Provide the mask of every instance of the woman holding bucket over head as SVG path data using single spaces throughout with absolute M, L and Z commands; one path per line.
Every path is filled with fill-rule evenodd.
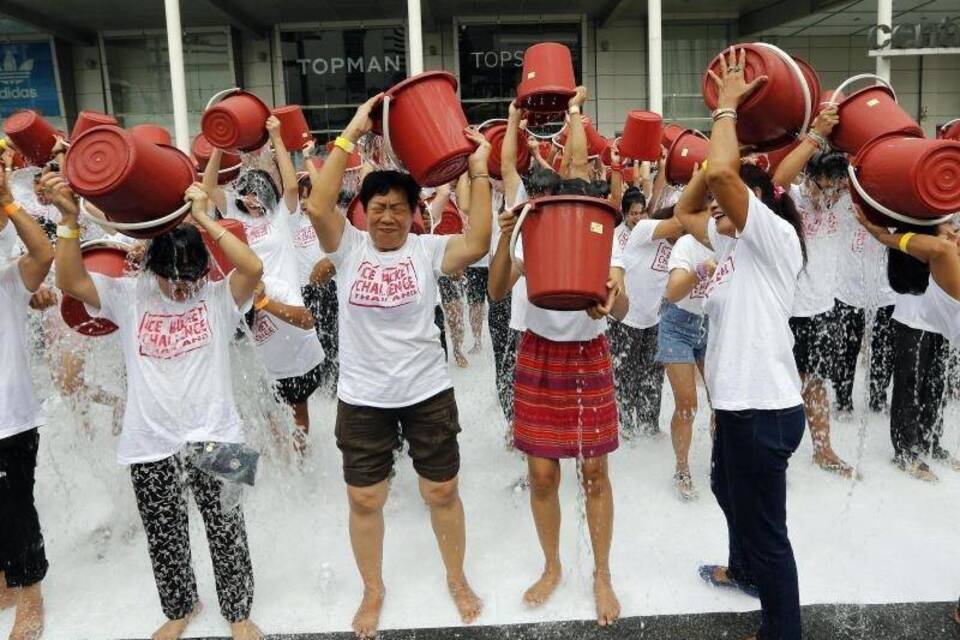
M 705 165 L 682 192 L 675 212 L 690 234 L 715 251 L 718 265 L 707 289 L 704 307 L 711 325 L 705 360 L 705 377 L 716 420 L 711 477 L 712 489 L 727 520 L 729 540 L 729 565 L 700 567 L 700 576 L 713 585 L 736 588 L 761 599 L 762 616 L 760 630 L 754 638 L 762 640 L 800 640 L 801 626 L 797 570 L 786 526 L 786 471 L 789 459 L 802 440 L 805 422 L 800 380 L 793 354 L 789 319 L 794 303 L 796 283 L 805 259 L 801 220 L 789 195 L 775 188 L 767 173 L 754 165 L 742 164 L 735 125 L 739 105 L 767 78 L 763 75 L 747 83 L 744 77 L 744 51 L 731 48 L 728 63 L 725 51 L 721 56 L 719 75 L 709 72 L 720 93 Z M 716 202 L 705 212 L 708 189 Z
M 514 385 L 514 445 L 527 455 L 533 517 L 545 559 L 543 576 L 523 595 L 526 605 L 536 607 L 544 604 L 560 584 L 562 575 L 559 547 L 561 512 L 559 499 L 560 459 L 576 458 L 586 498 L 587 520 L 594 552 L 594 588 L 597 622 L 604 627 L 618 620 L 621 608 L 612 586 L 609 559 L 613 528 L 613 494 L 608 472 L 607 455 L 618 448 L 618 423 L 610 352 L 605 335 L 607 315 L 623 318 L 629 309 L 623 283 L 623 269 L 616 251 L 609 267 L 606 302 L 584 311 L 553 311 L 525 303 L 526 330 L 519 343 Z M 513 264 L 510 243 L 516 220 L 517 207 L 500 215 L 501 238 L 490 267 L 489 293 L 492 300 L 501 299 L 523 276 Z M 586 90 L 581 86 L 569 104 L 570 187 L 581 188 L 589 178 L 586 137 L 579 112 L 586 98 Z M 605 208 L 614 209 L 608 203 L 602 202 Z
M 179 639 L 200 608 L 191 558 L 186 494 L 192 491 L 206 528 L 222 615 L 230 624 L 233 640 L 253 640 L 263 637 L 250 618 L 254 584 L 242 508 L 227 499 L 238 494 L 237 477 L 252 485 L 256 454 L 242 446 L 245 437 L 232 390 L 230 344 L 262 275 L 262 262 L 245 244 L 208 216 L 208 198 L 198 183 L 187 189 L 193 222 L 213 238 L 236 268 L 224 279 L 213 283 L 208 277 L 211 259 L 197 227 L 186 223 L 150 241 L 139 276 L 112 278 L 87 272 L 76 237 L 78 206 L 74 194 L 59 174 L 51 173 L 42 178 L 46 193 L 61 211 L 65 229 L 56 248 L 57 286 L 84 303 L 90 316 L 108 319 L 118 326 L 127 375 L 127 399 L 123 429 L 118 441 L 118 462 L 129 466 L 137 505 L 143 522 L 162 609 L 168 620 L 152 637 L 157 640 Z
M 379 94 L 362 105 L 337 141 L 312 189 L 307 207 L 322 247 L 336 268 L 339 305 L 340 359 L 336 437 L 341 452 L 350 510 L 350 537 L 365 593 L 352 625 L 357 636 L 370 639 L 376 635 L 385 594 L 382 572 L 384 529 L 383 509 L 387 499 L 395 452 L 405 439 L 419 479 L 420 492 L 429 507 L 434 530 L 446 570 L 449 591 L 464 623 L 473 623 L 481 613 L 482 603 L 469 586 L 463 567 L 466 548 L 465 517 L 458 489 L 460 459 L 458 410 L 435 319 L 439 277 L 465 269 L 488 250 L 490 233 L 490 186 L 486 167 L 490 146 L 483 136 L 468 129 L 466 135 L 478 147 L 469 158 L 471 189 L 470 220 L 465 234 L 439 236 L 410 233 L 421 188 L 410 175 L 394 171 L 372 171 L 363 181 L 360 192 L 369 231 L 359 231 L 335 211 L 347 159 L 358 139 L 373 128 L 370 111 L 380 100 Z

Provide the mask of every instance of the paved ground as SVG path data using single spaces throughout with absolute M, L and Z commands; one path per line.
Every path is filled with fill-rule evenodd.
M 623 619 L 613 628 L 602 630 L 591 622 L 577 621 L 557 623 L 386 631 L 378 637 L 383 640 L 741 640 L 756 630 L 758 613 L 718 613 L 677 616 L 638 617 Z M 804 640 L 960 640 L 960 626 L 953 622 L 951 615 L 955 602 L 915 603 L 884 605 L 812 605 L 803 607 Z M 271 640 L 352 640 L 352 633 L 320 633 L 267 636 Z M 199 640 L 220 640 L 212 637 Z

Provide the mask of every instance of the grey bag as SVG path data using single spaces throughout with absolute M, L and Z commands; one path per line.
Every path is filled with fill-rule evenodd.
M 232 443 L 208 442 L 206 443 L 194 443 L 193 448 L 193 464 L 198 469 L 226 481 L 254 486 L 260 456 L 259 452 L 243 444 Z

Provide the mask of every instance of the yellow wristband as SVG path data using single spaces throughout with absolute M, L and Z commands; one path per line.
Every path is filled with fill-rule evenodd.
M 14 214 L 21 210 L 20 205 L 16 202 L 11 202 L 3 206 L 3 212 L 9 216 Z
M 899 249 L 901 252 L 908 253 L 908 245 L 912 237 L 916 235 L 914 232 L 909 232 L 902 235 L 899 242 Z
M 270 297 L 264 296 L 260 301 L 254 304 L 254 308 L 257 310 L 262 310 L 271 302 Z
M 74 228 L 63 225 L 58 225 L 56 229 L 56 234 L 58 238 L 69 239 L 79 239 L 81 236 L 81 232 L 79 228 Z
M 339 148 L 348 154 L 352 154 L 355 148 L 355 143 L 343 136 L 338 136 L 334 142 L 334 146 Z

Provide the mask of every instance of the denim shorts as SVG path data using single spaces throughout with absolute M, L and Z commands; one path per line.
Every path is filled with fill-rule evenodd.
M 708 319 L 704 316 L 700 316 L 689 312 L 668 301 L 664 300 L 661 306 L 656 360 L 662 364 L 681 363 L 693 364 L 704 359 L 707 345 L 708 327 Z

